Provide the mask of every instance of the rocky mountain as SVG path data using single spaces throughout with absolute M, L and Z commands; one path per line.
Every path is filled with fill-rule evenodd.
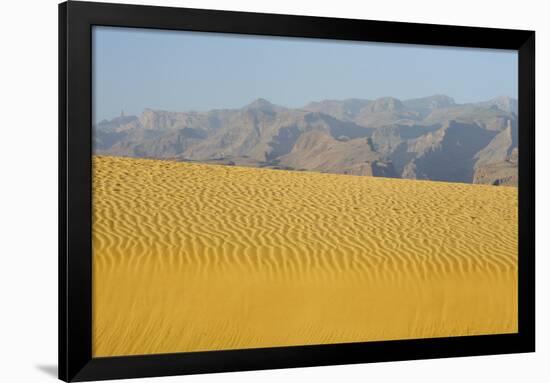
M 404 100 L 388 97 L 371 100 L 354 99 L 313 102 L 301 108 L 292 109 L 275 105 L 264 99 L 259 99 L 239 109 L 214 110 L 207 112 L 172 112 L 147 109 L 139 116 L 120 116 L 109 121 L 105 120 L 94 125 L 93 141 L 95 154 L 169 159 L 183 161 L 196 161 L 212 163 L 361 175 L 500 185 L 517 185 L 517 100 L 501 97 L 481 103 L 458 104 L 448 96 L 436 95 L 418 99 Z

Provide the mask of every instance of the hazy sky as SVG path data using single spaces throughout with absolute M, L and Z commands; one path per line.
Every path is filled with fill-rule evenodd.
M 282 106 L 299 107 L 309 102 L 325 99 L 364 98 L 369 99 L 388 96 L 404 99 L 439 94 L 449 95 L 459 102 L 481 101 L 502 95 L 517 97 L 517 55 L 515 51 L 437 47 L 312 39 L 269 37 L 223 34 L 104 27 L 93 27 L 93 104 L 95 121 L 118 116 L 123 109 L 126 114 L 139 114 L 145 108 L 182 111 L 240 107 L 260 97 Z

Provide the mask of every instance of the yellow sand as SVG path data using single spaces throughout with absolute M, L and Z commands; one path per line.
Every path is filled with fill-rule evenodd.
M 516 188 L 377 178 L 108 157 L 94 159 L 93 288 L 93 356 L 109 356 L 300 345 L 517 332 L 517 192 Z

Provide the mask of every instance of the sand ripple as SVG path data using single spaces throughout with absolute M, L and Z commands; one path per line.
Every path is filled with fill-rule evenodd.
M 517 332 L 517 190 L 513 188 L 271 170 L 110 157 L 94 157 L 93 269 L 94 273 L 93 356 L 105 356 L 279 346 Z

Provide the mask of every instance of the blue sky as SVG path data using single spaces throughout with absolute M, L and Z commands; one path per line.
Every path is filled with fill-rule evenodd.
M 515 51 L 389 44 L 312 39 L 271 37 L 107 27 L 93 27 L 93 97 L 94 121 L 118 116 L 123 109 L 126 114 L 139 114 L 145 108 L 182 111 L 241 107 L 260 97 L 282 106 L 299 107 L 309 102 L 325 99 L 364 98 L 371 99 L 387 96 L 405 99 L 445 93 L 461 103 L 486 100 L 501 95 L 517 97 L 517 55 Z

